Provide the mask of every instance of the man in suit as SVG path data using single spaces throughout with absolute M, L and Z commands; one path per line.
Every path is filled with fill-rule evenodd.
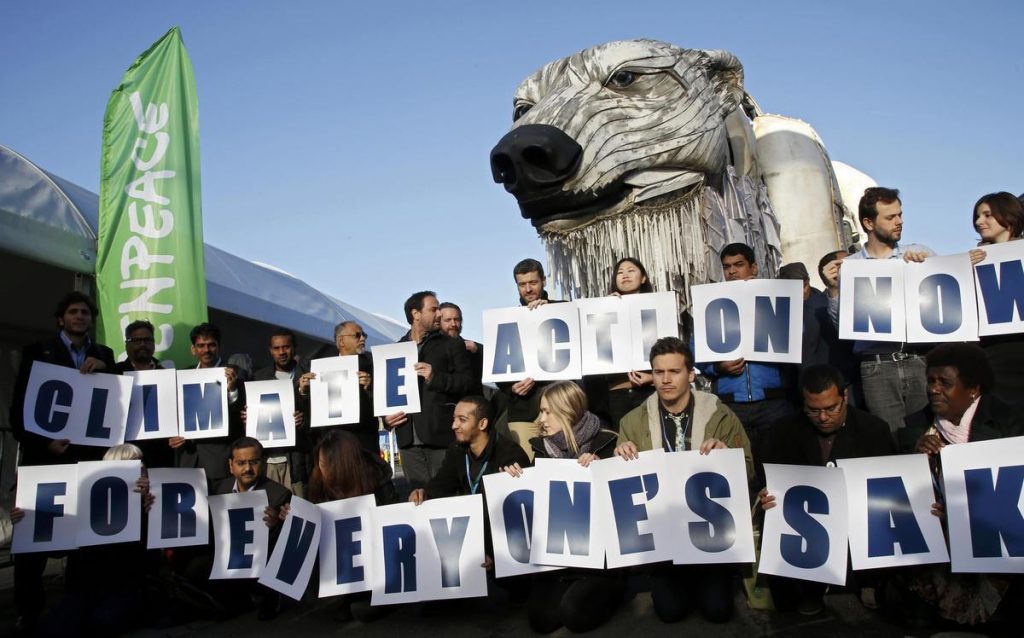
M 213 485 L 228 475 L 224 465 L 231 441 L 243 435 L 245 431 L 241 413 L 245 403 L 244 388 L 234 367 L 228 366 L 224 368 L 228 391 L 228 412 L 229 432 L 227 436 L 193 440 L 187 440 L 181 437 L 171 437 L 168 442 L 176 451 L 176 467 L 189 468 L 203 468 L 206 474 L 208 485 Z M 220 329 L 210 323 L 204 323 L 194 327 L 190 333 L 192 355 L 197 359 L 196 368 L 210 368 L 225 367 L 219 350 L 221 337 Z
M 279 483 L 265 476 L 264 449 L 258 440 L 248 437 L 240 437 L 230 444 L 226 462 L 229 476 L 211 485 L 211 494 L 221 495 L 262 490 L 267 493 L 268 506 L 265 511 L 264 520 L 270 529 L 270 548 L 271 552 L 280 534 L 281 524 L 280 510 L 291 501 L 292 493 Z M 242 610 L 253 593 L 258 599 L 258 619 L 262 621 L 273 619 L 280 610 L 280 597 L 278 593 L 249 580 L 239 581 L 223 581 L 213 588 L 212 593 L 230 610 Z
M 153 324 L 146 320 L 136 320 L 125 327 L 125 337 L 126 359 L 116 363 L 114 370 L 117 374 L 123 374 L 130 372 L 161 369 L 160 363 L 155 357 L 155 330 Z M 143 459 L 147 468 L 161 468 L 174 467 L 174 449 L 169 446 L 169 439 L 149 439 L 133 441 L 143 451 Z
M 310 439 L 309 420 L 309 400 L 307 394 L 299 393 L 300 381 L 308 371 L 308 367 L 296 357 L 296 336 L 291 330 L 284 328 L 277 328 L 270 337 L 269 349 L 273 364 L 257 370 L 253 376 L 253 381 L 274 380 L 289 380 L 292 384 L 295 402 L 296 445 L 285 448 L 275 448 L 266 461 L 266 475 L 298 496 L 304 496 L 308 481 L 312 444 Z
M 384 417 L 387 428 L 396 429 L 404 473 L 413 489 L 424 487 L 437 472 L 453 439 L 451 427 L 455 404 L 474 389 L 474 382 L 471 362 L 463 341 L 443 334 L 439 329 L 439 305 L 436 294 L 431 291 L 421 291 L 410 296 L 403 307 L 411 330 L 399 341 L 411 341 L 418 345 L 419 359 L 414 368 L 419 379 L 421 406 L 421 413 L 410 415 L 400 412 Z
M 782 418 L 772 425 L 762 456 L 756 460 L 760 463 L 835 467 L 837 460 L 891 455 L 897 451 L 887 421 L 849 405 L 849 396 L 845 380 L 839 370 L 827 364 L 817 364 L 806 367 L 800 377 L 800 387 L 803 399 L 803 410 Z M 818 615 L 823 609 L 823 596 L 827 587 L 822 584 L 774 576 L 770 580 L 770 587 L 776 608 L 781 611 L 796 610 L 805 615 Z M 862 601 L 873 606 L 875 591 L 881 586 L 879 574 L 858 573 Z M 762 509 L 770 509 L 776 505 L 776 499 L 767 486 L 757 495 Z
M 36 361 L 77 369 L 83 373 L 114 372 L 114 355 L 110 348 L 94 343 L 90 336 L 98 310 L 93 300 L 85 294 L 75 291 L 67 294 L 58 302 L 54 315 L 59 331 L 53 338 L 27 346 L 23 352 L 12 398 L 10 420 L 13 435 L 19 443 L 21 450 L 20 466 L 67 464 L 90 460 L 100 460 L 106 448 L 71 444 L 67 439 L 51 439 L 26 431 L 24 421 L 24 404 L 32 366 Z M 45 604 L 45 592 L 42 582 L 42 576 L 48 556 L 45 552 L 15 555 L 15 602 L 19 617 L 17 626 L 28 633 L 34 630 Z

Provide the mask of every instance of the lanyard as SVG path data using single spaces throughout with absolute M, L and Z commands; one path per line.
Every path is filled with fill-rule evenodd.
M 482 477 L 487 468 L 489 462 L 485 461 L 482 465 L 480 470 L 475 480 L 474 481 L 471 477 L 469 455 L 468 452 L 465 458 L 465 468 L 467 481 L 469 484 L 470 490 L 470 494 L 476 494 Z

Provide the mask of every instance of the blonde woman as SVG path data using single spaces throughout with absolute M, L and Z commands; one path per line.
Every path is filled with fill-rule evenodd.
M 529 596 L 528 615 L 530 626 L 536 633 L 550 633 L 563 626 L 574 632 L 590 631 L 608 620 L 621 602 L 625 591 L 623 575 L 619 570 L 569 570 L 537 575 Z M 561 381 L 544 387 L 539 400 L 539 414 L 537 421 L 541 435 L 530 440 L 536 458 L 573 459 L 586 467 L 592 460 L 613 456 L 617 435 L 613 432 L 601 429 L 599 418 L 587 410 L 586 395 L 575 382 Z M 517 463 L 504 469 L 511 475 L 520 476 L 523 470 Z

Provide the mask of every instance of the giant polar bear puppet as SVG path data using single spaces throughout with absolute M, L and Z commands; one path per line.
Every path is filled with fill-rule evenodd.
M 490 152 L 493 178 L 516 197 L 523 217 L 531 221 L 547 245 L 550 274 L 562 292 L 574 298 L 606 295 L 615 260 L 631 255 L 643 261 L 656 289 L 678 291 L 684 308 L 689 305 L 689 285 L 722 280 L 718 251 L 735 240 L 754 247 L 761 272 L 774 275 L 782 262 L 801 261 L 814 274 L 820 256 L 858 241 L 852 213 L 864 188 L 875 184 L 865 175 L 840 163 L 832 164 L 817 133 L 803 121 L 763 113 L 743 87 L 743 69 L 738 59 L 728 52 L 683 49 L 653 40 L 609 42 L 548 64 L 522 82 L 514 94 L 513 127 Z M 851 204 L 844 208 L 844 190 Z

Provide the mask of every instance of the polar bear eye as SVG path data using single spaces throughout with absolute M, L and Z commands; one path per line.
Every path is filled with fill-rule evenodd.
M 626 70 L 618 70 L 610 76 L 607 84 L 613 88 L 620 89 L 626 88 L 633 84 L 636 80 L 637 76 L 634 72 Z
M 513 117 L 513 121 L 517 121 L 531 109 L 533 105 L 528 103 L 521 103 L 514 106 Z

